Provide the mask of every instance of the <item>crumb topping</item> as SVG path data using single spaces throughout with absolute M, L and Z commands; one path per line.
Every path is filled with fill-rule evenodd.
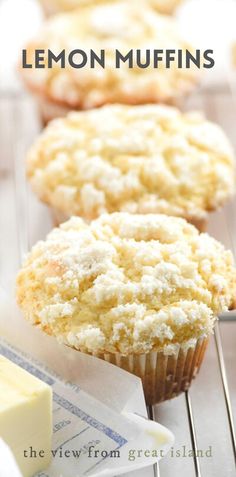
M 156 105 L 131 106 L 114 105 L 91 111 L 70 113 L 66 118 L 53 121 L 43 132 L 31 149 L 28 158 L 28 175 L 35 191 L 43 201 L 49 204 L 55 209 L 68 215 L 79 215 L 89 220 L 98 217 L 101 213 L 120 211 L 132 213 L 164 213 L 168 215 L 183 216 L 188 219 L 205 217 L 207 212 L 218 208 L 233 194 L 235 181 L 233 152 L 225 135 L 219 126 L 205 120 L 199 113 L 183 113 L 172 107 Z
M 151 350 L 164 350 L 196 340 L 211 333 L 217 314 L 230 308 L 235 299 L 236 287 L 236 275 L 231 252 L 225 250 L 224 246 L 206 234 L 201 234 L 183 219 L 159 215 L 132 215 L 125 213 L 117 213 L 102 216 L 88 225 L 80 218 L 74 217 L 51 232 L 45 241 L 38 242 L 33 248 L 18 275 L 17 282 L 17 294 L 18 302 L 26 318 L 46 332 L 57 337 L 59 341 L 82 351 L 91 352 L 119 352 L 125 355 L 131 353 L 145 353 Z
M 40 0 L 41 2 L 50 13 L 54 13 L 60 11 L 67 11 L 79 7 L 89 5 L 103 4 L 107 2 L 113 3 L 118 0 Z M 176 9 L 178 5 L 182 3 L 182 0 L 144 0 L 143 3 L 146 7 L 147 4 L 158 10 L 161 13 L 168 14 L 172 13 Z M 129 0 L 129 3 L 133 1 L 139 5 L 141 0 Z
M 56 55 L 63 50 L 68 53 L 77 48 L 89 53 L 92 48 L 97 54 L 104 49 L 106 53 L 106 64 L 104 70 L 96 64 L 93 70 L 88 63 L 81 69 L 71 68 L 66 61 L 66 68 L 61 68 L 55 63 L 52 68 L 38 69 L 22 69 L 22 74 L 28 86 L 40 94 L 45 95 L 52 101 L 64 104 L 73 109 L 87 109 L 109 103 L 141 104 L 151 102 L 168 102 L 191 91 L 199 77 L 199 71 L 195 68 L 178 68 L 177 61 L 173 62 L 170 69 L 165 68 L 165 64 L 160 62 L 158 69 L 152 67 L 144 69 L 138 67 L 135 61 L 133 68 L 129 68 L 127 63 L 122 64 L 120 68 L 115 68 L 115 51 L 119 50 L 124 56 L 131 50 L 150 50 L 152 56 L 154 49 L 163 50 L 171 49 L 192 51 L 192 46 L 184 39 L 183 34 L 179 31 L 175 20 L 159 14 L 146 4 L 144 8 L 137 8 L 137 2 L 129 1 L 115 2 L 81 6 L 71 12 L 59 14 L 47 21 L 37 36 L 26 45 L 28 62 L 34 61 L 35 49 L 52 50 Z

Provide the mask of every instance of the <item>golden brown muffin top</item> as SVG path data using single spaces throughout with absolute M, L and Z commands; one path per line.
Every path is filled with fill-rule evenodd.
M 22 69 L 22 74 L 27 84 L 31 89 L 57 104 L 61 104 L 74 109 L 85 109 L 109 103 L 141 104 L 151 102 L 169 102 L 191 91 L 199 76 L 199 72 L 195 66 L 188 69 L 184 68 L 178 68 L 177 60 L 171 63 L 171 67 L 167 70 L 165 62 L 159 62 L 159 68 L 153 68 L 153 49 L 164 50 L 170 49 L 181 50 L 192 49 L 191 45 L 185 40 L 182 33 L 178 31 L 176 22 L 172 19 L 159 14 L 147 6 L 138 8 L 136 2 L 120 1 L 114 3 L 84 6 L 70 12 L 57 15 L 45 23 L 41 31 L 27 46 L 27 59 L 29 63 L 34 59 L 36 49 L 52 50 L 55 55 L 65 49 L 66 56 L 73 50 L 78 48 L 88 53 L 92 49 L 99 55 L 100 50 L 105 50 L 105 69 L 96 64 L 93 70 L 89 64 L 80 69 L 73 68 L 66 63 L 66 67 L 62 68 L 57 64 L 53 64 L 53 68 L 37 69 Z M 133 68 L 129 68 L 128 63 L 121 63 L 120 69 L 115 67 L 116 49 L 125 55 L 131 50 L 151 50 L 151 66 L 145 69 L 139 68 L 134 60 Z
M 18 275 L 17 284 L 17 298 L 26 318 L 46 332 L 57 337 L 59 341 L 82 351 L 95 352 L 146 353 L 153 349 L 173 353 L 179 345 L 193 346 L 199 337 L 208 336 L 212 331 L 216 315 L 230 308 L 235 300 L 236 286 L 236 275 L 231 252 L 225 250 L 223 246 L 207 234 L 201 234 L 183 219 L 160 215 L 132 215 L 124 213 L 116 213 L 102 216 L 88 225 L 82 219 L 75 217 L 52 231 L 47 238 L 34 246 Z
M 101 213 L 123 211 L 134 213 L 164 213 L 169 215 L 182 216 L 189 220 L 205 218 L 208 211 L 219 208 L 233 193 L 235 180 L 233 154 L 230 144 L 220 127 L 204 119 L 200 114 L 182 113 L 178 110 L 167 106 L 150 105 L 133 107 L 116 105 L 85 112 L 71 113 L 66 118 L 53 121 L 43 132 L 31 149 L 28 158 L 28 175 L 34 189 L 41 199 L 57 210 L 68 216 L 79 215 L 88 220 L 98 217 Z

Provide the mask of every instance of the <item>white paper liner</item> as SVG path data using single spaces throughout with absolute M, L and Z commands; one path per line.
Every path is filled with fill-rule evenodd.
M 147 354 L 123 356 L 119 353 L 114 354 L 110 353 L 98 354 L 94 355 L 123 369 L 141 378 L 143 386 L 146 402 L 150 406 L 172 398 L 187 390 L 190 386 L 193 379 L 197 374 L 200 368 L 209 339 L 210 338 L 204 336 L 197 340 L 195 346 L 186 346 L 186 344 L 179 348 L 175 354 L 169 355 L 161 351 L 153 351 Z

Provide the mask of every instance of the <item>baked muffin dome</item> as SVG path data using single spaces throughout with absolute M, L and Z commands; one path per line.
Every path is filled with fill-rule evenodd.
M 181 216 L 196 224 L 207 217 L 208 212 L 221 206 L 234 191 L 234 169 L 232 148 L 220 127 L 207 121 L 199 114 L 183 113 L 172 107 L 158 105 L 132 106 L 113 105 L 91 111 L 70 113 L 66 118 L 53 121 L 43 132 L 32 147 L 28 157 L 27 166 L 28 176 L 34 190 L 43 201 L 66 216 L 79 215 L 88 220 L 98 217 L 102 213 L 121 211 L 132 213 L 164 213 L 168 215 Z
M 58 12 L 71 10 L 81 6 L 101 4 L 102 3 L 115 1 L 117 0 L 40 0 L 47 14 L 54 14 Z M 182 3 L 182 0 L 143 0 L 144 6 L 149 5 L 151 6 L 161 13 L 165 14 L 169 14 L 173 13 L 178 6 Z M 136 5 L 139 9 L 140 5 L 140 0 L 127 0 L 130 1 L 136 2 Z
M 34 246 L 18 275 L 17 284 L 17 294 L 18 302 L 26 318 L 49 334 L 56 336 L 59 341 L 82 351 L 89 352 L 119 352 L 125 355 L 132 353 L 146 353 L 152 350 L 163 350 L 167 353 L 171 353 L 179 346 L 194 344 L 199 337 L 208 336 L 212 331 L 216 315 L 232 306 L 235 299 L 236 285 L 236 275 L 231 252 L 225 250 L 224 246 L 206 234 L 201 234 L 183 219 L 170 217 L 163 215 L 132 215 L 125 213 L 105 214 L 89 224 L 78 217 L 74 217 L 50 233 L 45 241 L 40 242 Z
M 21 70 L 26 83 L 33 92 L 39 95 L 40 103 L 45 100 L 49 104 L 70 109 L 86 109 L 100 106 L 109 103 L 141 104 L 151 102 L 170 102 L 191 91 L 199 76 L 199 72 L 195 66 L 188 69 L 178 68 L 176 62 L 171 62 L 171 66 L 168 70 L 161 61 L 158 68 L 149 67 L 145 69 L 138 68 L 135 62 L 133 69 L 126 62 L 116 69 L 115 62 L 116 48 L 125 56 L 130 50 L 163 49 L 189 50 L 193 49 L 184 39 L 173 20 L 159 14 L 147 6 L 138 9 L 135 2 L 122 1 L 109 4 L 82 7 L 71 12 L 55 16 L 46 22 L 41 32 L 26 46 L 28 63 L 33 62 L 36 49 L 51 50 L 56 54 L 65 49 L 67 54 L 77 48 L 90 53 L 91 47 L 97 54 L 104 49 L 106 53 L 106 61 L 104 69 L 97 64 L 93 70 L 89 65 L 80 69 L 73 68 L 66 63 L 66 68 L 60 68 L 58 64 L 53 63 L 52 68 L 38 69 L 34 68 Z

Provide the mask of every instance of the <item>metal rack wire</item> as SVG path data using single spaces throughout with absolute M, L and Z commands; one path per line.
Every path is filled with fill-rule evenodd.
M 216 324 L 214 335 L 215 354 L 214 365 L 218 366 L 223 393 L 226 412 L 225 421 L 225 426 L 229 428 L 230 439 L 228 441 L 227 446 L 228 454 L 231 455 L 231 462 L 230 466 L 226 471 L 224 459 L 228 458 L 227 452 L 221 462 L 221 467 L 215 470 L 209 468 L 208 472 L 202 470 L 200 459 L 198 456 L 198 434 L 194 414 L 194 407 L 191 396 L 194 390 L 185 391 L 185 401 L 189 426 L 190 437 L 193 454 L 194 471 L 190 474 L 197 477 L 209 477 L 209 475 L 226 475 L 230 477 L 236 474 L 236 452 L 235 415 L 235 409 L 233 410 L 230 388 L 228 381 L 225 359 L 224 354 L 225 354 L 221 329 L 222 326 L 227 326 L 227 322 L 233 324 L 231 328 L 234 338 L 234 342 L 236 345 L 236 316 L 234 312 L 231 314 L 224 314 Z M 228 121 L 227 114 L 228 113 L 232 122 L 230 127 L 225 127 L 235 147 L 234 122 L 232 119 L 236 119 L 236 81 L 231 74 L 227 76 L 225 84 L 221 85 L 214 89 L 208 89 L 199 92 L 198 98 L 196 97 L 188 104 L 187 109 L 192 108 L 192 102 L 195 107 L 199 104 L 201 109 L 205 110 L 209 117 L 223 124 Z M 213 230 L 213 234 L 232 249 L 236 258 L 235 251 L 236 238 L 235 223 L 235 208 L 236 204 L 233 200 L 230 205 L 216 217 L 213 220 L 209 228 Z M 216 104 L 218 96 L 226 98 L 225 110 L 220 111 Z M 233 368 L 236 364 L 235 350 L 233 356 L 233 362 L 226 363 Z M 166 475 L 164 463 L 163 465 L 163 472 L 158 470 L 158 476 Z M 219 218 L 224 218 L 223 222 Z M 236 385 L 234 379 L 233 385 Z M 204 388 L 201 392 L 204 393 Z M 184 472 L 180 475 L 185 475 Z

